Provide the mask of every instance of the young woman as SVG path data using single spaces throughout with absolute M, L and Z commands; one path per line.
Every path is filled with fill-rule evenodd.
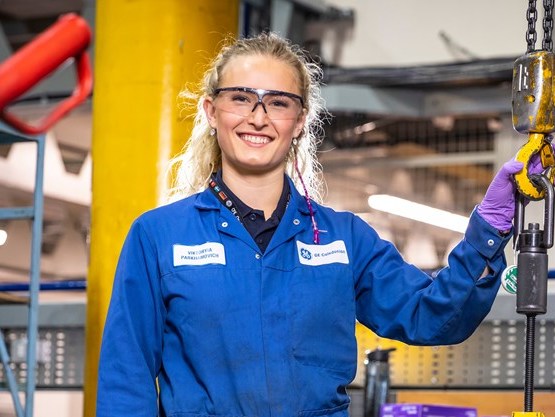
M 176 158 L 177 183 L 171 194 L 177 201 L 141 215 L 132 226 L 121 253 L 103 340 L 99 376 L 97 417 L 134 416 L 210 417 L 267 416 L 277 417 L 348 416 L 349 398 L 345 390 L 356 374 L 355 320 L 359 321 L 379 335 L 412 344 L 433 345 L 457 343 L 469 337 L 489 311 L 499 287 L 499 276 L 505 265 L 503 250 L 511 231 L 515 190 L 510 176 L 523 167 L 515 161 L 507 163 L 495 178 L 484 200 L 472 214 L 464 239 L 450 254 L 449 263 L 434 280 L 404 260 L 392 244 L 380 239 L 372 227 L 351 213 L 338 212 L 319 204 L 318 169 L 314 156 L 322 106 L 318 85 L 319 72 L 291 43 L 270 33 L 242 40 L 224 48 L 206 74 L 193 133 L 183 154 Z

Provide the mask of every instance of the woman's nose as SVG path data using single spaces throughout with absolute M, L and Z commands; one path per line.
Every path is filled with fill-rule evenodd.
M 260 102 L 258 102 L 253 108 L 253 109 L 249 115 L 249 122 L 253 123 L 255 125 L 263 125 L 267 124 L 268 118 L 268 117 L 264 103 Z

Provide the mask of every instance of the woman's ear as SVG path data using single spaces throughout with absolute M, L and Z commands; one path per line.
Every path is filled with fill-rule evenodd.
M 293 137 L 298 138 L 302 132 L 305 125 L 306 119 L 306 109 L 303 109 L 302 114 L 299 116 L 295 125 Z
M 216 128 L 217 123 L 216 122 L 215 110 L 216 110 L 214 105 L 213 98 L 209 96 L 204 98 L 203 104 L 203 108 L 205 112 L 207 119 L 209 123 L 212 128 Z

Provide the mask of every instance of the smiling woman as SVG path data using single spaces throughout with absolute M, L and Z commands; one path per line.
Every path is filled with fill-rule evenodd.
M 210 126 L 217 132 L 216 138 L 222 153 L 221 163 L 223 182 L 248 206 L 261 208 L 264 212 L 265 218 L 269 218 L 276 206 L 283 189 L 286 156 L 292 148 L 293 141 L 297 142 L 304 126 L 306 110 L 302 106 L 301 88 L 293 68 L 288 64 L 271 56 L 257 55 L 253 56 L 239 56 L 229 61 L 219 81 L 220 86 L 214 90 L 214 95 L 204 99 L 204 106 Z M 263 187 L 266 192 L 260 193 L 259 186 Z M 250 186 L 244 187 L 246 181 Z M 274 92 L 269 95 L 266 91 Z
M 405 261 L 392 243 L 382 240 L 371 226 L 350 212 L 339 212 L 319 204 L 319 171 L 315 156 L 322 104 L 318 86 L 319 71 L 296 46 L 273 34 L 264 34 L 225 46 L 207 71 L 198 101 L 195 126 L 183 152 L 174 159 L 173 171 L 178 174 L 170 193 L 176 201 L 143 214 L 132 225 L 120 257 L 103 339 L 99 375 L 97 416 L 172 416 L 347 417 L 350 399 L 345 389 L 355 376 L 357 361 L 356 320 L 380 336 L 418 345 L 455 344 L 470 336 L 491 308 L 505 264 L 503 249 L 511 235 L 499 232 L 511 218 L 514 190 L 511 175 L 520 168 L 512 162 L 499 173 L 480 207 L 470 217 L 463 240 L 451 252 L 448 265 L 433 278 Z
M 222 139 L 217 122 L 223 122 L 222 113 L 226 111 L 246 119 L 236 118 L 242 122 L 243 140 L 253 143 L 269 142 L 272 138 L 268 131 L 288 125 L 284 120 L 297 120 L 301 128 L 295 135 L 281 140 L 291 141 L 284 163 L 286 171 L 299 191 L 304 192 L 304 187 L 312 198 L 320 202 L 322 188 L 320 168 L 315 155 L 317 146 L 323 133 L 322 125 L 325 118 L 324 102 L 320 92 L 321 68 L 311 62 L 298 47 L 273 34 L 264 34 L 255 38 L 242 39 L 223 48 L 204 77 L 202 89 L 198 95 L 190 91 L 182 91 L 181 98 L 199 100 L 194 104 L 204 110 L 197 112 L 195 127 L 182 153 L 173 158 L 169 171 L 174 176 L 172 188 L 168 189 L 168 200 L 173 201 L 206 189 L 211 174 L 220 170 L 224 158 L 219 145 Z M 251 121 L 260 123 L 259 107 L 271 122 L 260 132 L 260 127 L 252 127 Z

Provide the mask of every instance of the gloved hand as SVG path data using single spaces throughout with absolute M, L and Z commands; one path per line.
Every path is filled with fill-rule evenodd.
M 482 201 L 477 208 L 478 213 L 492 226 L 498 230 L 504 232 L 511 230 L 515 212 L 516 196 L 516 186 L 514 182 L 513 175 L 519 172 L 523 167 L 523 163 L 516 161 L 513 159 L 504 164 L 492 180 Z M 531 160 L 528 167 L 528 171 L 529 175 L 541 173 L 543 169 L 539 155 L 535 154 Z
M 482 201 L 477 208 L 478 214 L 492 226 L 500 231 L 509 231 L 512 227 L 512 222 L 515 212 L 515 199 L 516 187 L 512 176 L 523 169 L 523 163 L 514 160 L 510 160 L 504 164 L 500 170 L 499 170 L 490 184 L 486 193 Z

